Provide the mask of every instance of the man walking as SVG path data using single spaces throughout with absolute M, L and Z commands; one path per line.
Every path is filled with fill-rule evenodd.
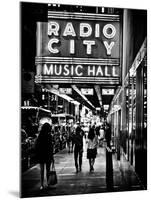
M 110 142 L 111 144 L 111 128 L 109 123 L 106 123 L 105 128 L 105 138 L 107 143 L 107 147 L 111 148 L 109 147 L 111 147 Z
M 82 170 L 82 163 L 83 147 L 83 131 L 79 125 L 76 129 L 75 133 L 73 137 L 74 149 L 74 156 L 76 171 L 77 172 Z

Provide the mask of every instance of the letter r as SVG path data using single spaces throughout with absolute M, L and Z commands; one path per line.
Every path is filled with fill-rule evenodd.
M 59 24 L 57 22 L 53 21 L 49 22 L 48 23 L 48 35 L 51 36 L 53 34 L 56 36 L 60 35 L 58 34 L 59 28 Z

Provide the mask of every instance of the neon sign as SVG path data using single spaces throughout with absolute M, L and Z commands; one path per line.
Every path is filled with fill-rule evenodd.
M 93 28 L 92 28 L 91 24 L 87 23 L 79 23 L 79 31 L 78 29 L 76 34 L 76 32 L 72 22 L 68 22 L 63 29 L 62 34 L 65 38 L 69 36 L 72 36 L 72 38 L 79 37 L 83 38 L 87 38 L 91 36 L 93 32 Z M 59 47 L 60 40 L 57 38 L 60 34 L 59 33 L 61 28 L 59 23 L 55 21 L 49 21 L 48 24 L 48 36 L 56 36 L 51 38 L 50 39 L 48 43 L 48 50 L 51 52 L 49 53 L 57 54 L 60 52 Z M 107 39 L 111 39 L 115 37 L 116 33 L 116 29 L 114 25 L 110 24 L 107 24 L 103 26 L 102 35 Z M 87 56 L 92 54 L 93 46 L 94 48 L 97 44 L 95 40 L 88 40 L 84 39 L 82 42 L 82 43 L 85 47 Z M 109 55 L 111 55 L 111 51 L 115 43 L 114 41 L 109 42 L 111 41 L 104 40 L 103 43 L 106 50 L 106 54 Z M 76 40 L 72 39 L 68 39 L 69 41 L 69 54 L 74 54 L 76 49 Z M 96 23 L 94 27 L 94 37 L 96 38 L 100 38 L 101 34 L 100 28 L 100 24 Z M 55 47 L 52 46 L 56 43 Z M 58 48 L 56 47 L 57 45 L 58 47 Z
M 83 77 L 88 77 L 91 82 L 96 81 L 102 84 L 106 83 L 119 84 L 120 80 L 120 40 L 121 42 L 120 33 L 120 19 L 119 15 L 92 14 L 84 13 L 76 13 L 56 12 L 52 11 L 48 13 L 48 22 L 37 22 L 37 51 L 35 60 L 37 71 L 36 77 L 35 81 L 39 83 L 44 82 L 62 83 L 67 82 L 72 82 L 76 83 L 81 82 L 88 82 L 88 80 L 82 80 Z

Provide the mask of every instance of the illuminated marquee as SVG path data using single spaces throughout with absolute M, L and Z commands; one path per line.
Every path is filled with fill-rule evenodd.
M 38 66 L 41 67 L 41 68 L 40 74 L 45 76 L 56 76 L 75 77 L 92 77 L 90 76 L 97 77 L 103 77 L 101 76 L 110 77 L 118 77 L 119 75 L 119 71 L 117 67 L 113 66 L 107 67 L 109 66 L 105 66 L 97 65 L 99 66 L 91 65 L 86 66 L 84 65 L 71 65 L 67 64 L 63 65 L 59 64 L 45 64 L 42 66 Z
M 66 13 L 56 12 L 50 11 L 52 12 L 48 12 L 48 22 L 37 22 L 37 48 L 36 65 L 37 69 L 36 82 L 66 82 L 72 82 L 76 83 L 81 82 L 81 77 L 89 77 L 90 82 L 96 81 L 96 77 L 99 83 L 103 83 L 108 77 L 108 83 L 119 84 L 120 78 L 120 32 L 119 15 L 113 15 L 74 13 Z M 87 79 L 85 82 L 89 82 Z M 63 77 L 65 78 L 63 81 Z
M 91 36 L 93 31 L 92 26 L 88 23 L 79 23 L 79 29 L 77 34 L 76 32 L 72 23 L 73 22 L 69 22 L 67 23 L 66 23 L 65 27 L 62 33 L 62 36 L 66 37 L 70 36 L 74 38 L 77 37 L 86 38 Z M 59 35 L 60 28 L 60 24 L 58 22 L 54 21 L 49 21 L 48 24 L 48 36 L 51 36 L 50 40 L 49 39 L 48 46 L 48 50 L 53 54 L 57 54 L 60 52 L 59 47 L 60 40 L 57 38 Z M 107 24 L 103 26 L 103 28 L 102 33 L 106 39 L 113 39 L 116 33 L 116 29 L 114 25 L 110 24 Z M 88 40 L 84 39 L 83 41 L 82 39 L 82 43 L 85 47 L 85 50 L 87 55 L 91 55 L 93 51 L 92 52 L 93 49 L 96 45 L 96 41 L 94 40 Z M 113 47 L 115 43 L 114 41 L 109 42 L 111 41 L 104 40 L 103 43 L 106 50 L 106 54 L 111 56 L 111 52 Z M 69 41 L 69 48 L 68 50 L 69 54 L 75 54 L 76 48 L 75 41 L 77 40 L 71 39 Z M 94 34 L 95 38 L 100 38 L 100 24 L 96 23 L 95 26 L 94 30 Z M 56 44 L 56 46 L 54 47 L 52 46 Z M 52 37 L 52 36 L 56 36 L 54 37 Z M 79 36 L 78 34 L 79 32 Z

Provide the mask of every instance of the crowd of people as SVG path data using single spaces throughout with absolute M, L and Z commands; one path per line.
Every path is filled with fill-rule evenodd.
M 97 150 L 98 146 L 102 146 L 104 140 L 106 141 L 106 145 L 110 148 L 111 136 L 111 130 L 110 126 L 107 122 L 99 126 L 94 125 L 89 127 L 88 135 L 82 128 L 79 123 L 69 131 L 69 129 L 67 129 L 68 133 L 67 134 L 67 143 L 68 153 L 72 153 L 73 151 L 73 157 L 75 164 L 76 173 L 80 172 L 82 169 L 82 164 L 83 150 L 84 144 L 83 146 L 84 139 L 85 137 L 85 140 L 87 148 L 87 158 L 89 161 L 90 172 L 94 172 L 94 165 L 97 154 Z M 49 177 L 48 178 L 49 173 L 50 165 L 54 164 L 54 158 L 53 143 L 52 139 L 51 126 L 49 123 L 45 123 L 42 127 L 39 134 L 35 144 L 35 149 L 37 162 L 40 164 L 41 185 L 40 189 L 44 189 L 44 171 L 46 167 L 46 176 L 47 182 Z

